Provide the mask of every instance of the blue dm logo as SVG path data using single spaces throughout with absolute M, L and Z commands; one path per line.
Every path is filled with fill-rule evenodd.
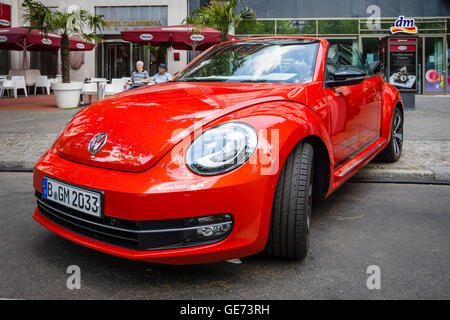
M 416 28 L 414 19 L 407 19 L 406 20 L 404 16 L 399 16 L 397 20 L 395 21 L 394 26 L 389 29 L 392 34 L 401 33 L 416 34 L 417 32 L 417 26 Z

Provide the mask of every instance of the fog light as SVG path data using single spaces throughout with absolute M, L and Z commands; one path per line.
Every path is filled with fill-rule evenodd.
M 197 229 L 197 234 L 198 236 L 209 237 L 213 236 L 217 237 L 218 236 L 222 236 L 227 233 L 231 230 L 231 223 L 233 222 L 229 221 L 231 222 L 227 222 L 220 224 L 216 225 L 207 227 L 204 227 Z
M 204 236 L 204 237 L 208 237 L 212 235 L 214 234 L 212 233 L 214 233 L 212 228 L 210 227 L 202 227 L 204 228 L 197 229 L 197 235 Z
M 226 237 L 231 231 L 233 226 L 233 218 L 231 214 L 223 214 L 219 215 L 206 216 L 202 217 L 189 218 L 187 225 L 193 232 L 190 233 L 186 232 L 185 235 L 185 241 L 189 242 L 208 241 L 215 240 L 219 240 Z

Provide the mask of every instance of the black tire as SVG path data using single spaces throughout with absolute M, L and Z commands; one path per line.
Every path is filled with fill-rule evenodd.
M 267 254 L 280 258 L 291 259 L 302 259 L 307 255 L 309 248 L 310 221 L 311 213 L 313 187 L 312 183 L 313 179 L 313 160 L 314 152 L 312 146 L 307 143 L 299 143 L 289 155 L 283 167 L 278 180 L 275 192 L 272 209 L 268 238 L 265 250 Z
M 380 153 L 378 157 L 381 161 L 388 162 L 394 162 L 398 161 L 401 155 L 403 142 L 403 114 L 399 107 L 395 107 L 392 119 L 392 126 L 390 140 L 388 144 L 384 150 Z

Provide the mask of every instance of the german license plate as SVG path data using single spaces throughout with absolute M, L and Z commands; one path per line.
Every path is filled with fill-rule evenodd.
M 44 177 L 43 180 L 43 189 L 42 196 L 46 199 L 76 210 L 93 216 L 100 217 L 102 216 L 102 198 L 101 193 L 73 186 L 50 178 Z

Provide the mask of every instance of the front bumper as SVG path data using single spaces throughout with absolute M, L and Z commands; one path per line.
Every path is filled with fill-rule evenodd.
M 34 185 L 38 202 L 34 217 L 38 222 L 54 232 L 72 241 L 97 250 L 122 257 L 131 259 L 173 264 L 189 264 L 219 261 L 247 256 L 262 250 L 266 242 L 270 220 L 272 202 L 277 175 L 255 175 L 255 165 L 245 164 L 237 170 L 220 176 L 203 177 L 193 174 L 184 166 L 174 165 L 175 156 L 165 157 L 155 166 L 145 172 L 137 173 L 124 172 L 92 167 L 60 158 L 52 148 L 36 164 L 34 172 Z M 139 230 L 139 226 L 146 223 L 176 221 L 180 219 L 229 213 L 233 216 L 233 228 L 227 236 L 213 242 L 174 244 L 173 235 L 161 234 L 143 242 L 139 232 L 117 232 L 121 241 L 112 241 L 107 229 L 101 226 L 97 228 L 94 233 L 85 232 L 90 228 L 89 224 L 77 229 L 73 224 L 86 223 L 83 216 L 73 217 L 65 208 L 56 208 L 66 215 L 59 214 L 59 218 L 55 218 L 55 208 L 50 208 L 40 196 L 43 176 L 48 176 L 81 186 L 103 190 L 104 194 L 104 220 L 95 222 L 109 224 L 113 220 L 112 226 L 134 230 Z

